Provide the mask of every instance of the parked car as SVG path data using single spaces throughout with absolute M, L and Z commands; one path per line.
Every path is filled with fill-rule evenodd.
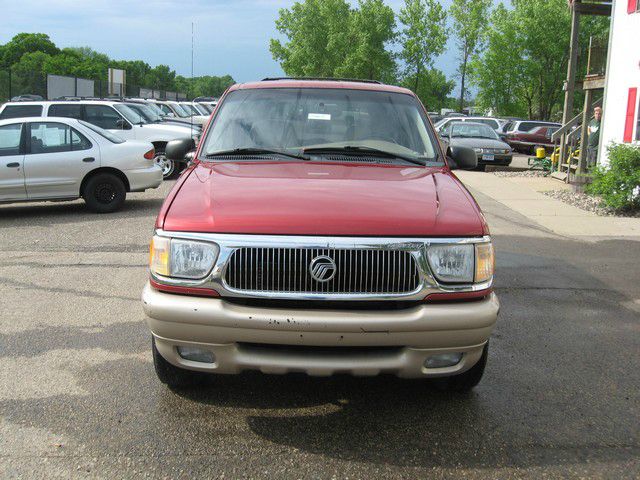
M 133 104 L 144 107 L 142 108 L 138 107 L 136 111 L 142 110 L 153 119 L 153 123 L 173 124 L 187 127 L 194 130 L 199 133 L 202 129 L 202 125 L 196 124 L 188 118 L 182 118 L 171 115 L 171 116 L 166 113 L 155 103 L 144 99 L 134 98 L 127 98 L 122 100 L 130 106 Z
M 361 375 L 391 374 L 411 378 L 438 378 L 451 389 L 468 390 L 480 381 L 487 360 L 489 339 L 500 306 L 493 290 L 493 249 L 487 225 L 473 197 L 450 170 L 477 167 L 476 153 L 469 148 L 453 146 L 444 151 L 418 98 L 408 89 L 371 82 L 277 79 L 231 87 L 223 97 L 189 167 L 166 198 L 158 216 L 150 251 L 150 277 L 141 297 L 151 335 L 155 370 L 161 381 L 174 387 L 200 381 L 204 373 L 234 374 L 249 369 L 268 373 L 305 372 L 313 376 L 346 373 Z M 167 155 L 179 157 L 195 147 L 192 140 L 177 140 L 168 144 Z
M 481 117 L 477 116 L 473 117 L 461 116 L 449 116 L 451 117 L 446 117 L 437 122 L 434 126 L 439 134 L 447 129 L 449 125 L 453 122 L 469 122 L 482 123 L 490 126 L 493 130 L 497 130 L 507 122 L 498 118 L 490 117 Z
M 196 115 L 190 110 L 185 109 L 179 102 L 175 101 L 148 100 L 158 105 L 167 115 L 171 115 L 177 118 L 187 119 L 198 125 L 203 125 L 207 122 L 209 118 L 208 116 Z
M 507 132 L 506 139 L 507 143 L 515 150 L 527 153 L 535 153 L 535 147 L 540 146 L 547 148 L 553 148 L 553 144 L 551 141 L 551 135 L 562 126 L 558 123 L 538 121 L 515 121 L 509 128 Z
M 121 208 L 125 201 L 127 192 L 138 192 L 158 187 L 162 181 L 162 171 L 154 162 L 154 148 L 151 143 L 143 141 L 128 141 L 83 120 L 57 117 L 30 117 L 0 120 L 0 204 L 26 201 L 73 200 L 82 197 L 90 210 L 100 213 L 112 212 Z
M 43 97 L 39 95 L 35 94 L 23 94 L 21 95 L 15 96 L 11 98 L 12 103 L 13 102 L 26 101 L 34 101 L 43 100 Z
M 479 169 L 483 170 L 488 165 L 494 165 L 509 166 L 512 160 L 512 150 L 510 146 L 501 140 L 496 132 L 488 124 L 468 121 L 454 121 L 447 124 L 441 131 L 441 135 L 446 145 L 451 146 L 472 148 L 475 152 L 477 156 Z
M 81 119 L 114 133 L 126 140 L 140 140 L 147 141 L 153 144 L 155 151 L 154 162 L 162 168 L 164 178 L 171 178 L 178 170 L 178 163 L 186 163 L 189 159 L 183 159 L 179 161 L 166 159 L 165 150 L 167 142 L 178 138 L 193 137 L 197 140 L 199 136 L 199 132 L 186 126 L 163 124 L 147 124 L 143 118 L 122 102 L 111 101 L 81 100 L 79 101 L 52 101 L 8 103 L 0 108 L 0 119 L 19 117 L 48 117 L 52 116 Z

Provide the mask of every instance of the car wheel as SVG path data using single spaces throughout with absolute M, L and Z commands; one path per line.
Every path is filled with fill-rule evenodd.
M 472 368 L 463 373 L 441 379 L 439 385 L 440 387 L 450 391 L 461 392 L 471 391 L 480 381 L 485 370 L 488 356 L 489 342 L 484 346 L 481 358 L 478 361 Z
M 174 174 L 176 170 L 176 166 L 174 161 L 167 158 L 164 150 L 156 150 L 154 157 L 154 163 L 159 166 L 162 170 L 163 175 L 163 179 L 167 179 L 171 178 Z
M 92 211 L 98 213 L 110 213 L 119 210 L 124 204 L 126 197 L 126 189 L 122 180 L 115 175 L 110 173 L 99 173 L 88 179 L 83 189 L 82 196 L 88 208 Z
M 205 373 L 187 370 L 175 366 L 164 359 L 157 349 L 154 338 L 152 336 L 152 345 L 153 361 L 156 374 L 160 381 L 170 387 L 175 388 L 182 388 L 195 386 L 203 384 L 208 377 Z

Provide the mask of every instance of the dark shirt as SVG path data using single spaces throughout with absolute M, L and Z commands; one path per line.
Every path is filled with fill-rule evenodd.
M 600 131 L 601 121 L 594 118 L 588 123 L 588 147 L 598 147 L 599 143 L 599 137 Z

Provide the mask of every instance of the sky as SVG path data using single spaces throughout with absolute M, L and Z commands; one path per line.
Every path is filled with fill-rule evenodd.
M 295 0 L 20 0 L 0 0 L 0 43 L 5 43 L 19 32 L 38 32 L 48 34 L 59 48 L 87 46 L 118 60 L 142 60 L 152 65 L 167 64 L 179 74 L 189 76 L 191 72 L 191 25 L 195 23 L 194 75 L 230 75 L 239 83 L 283 74 L 279 64 L 273 60 L 268 48 L 270 38 L 280 38 L 275 26 L 279 9 L 290 7 Z M 451 78 L 455 75 L 457 54 L 454 40 L 450 39 L 447 50 L 436 62 L 436 66 Z M 404 0 L 388 0 L 385 2 L 398 12 Z M 447 9 L 452 0 L 441 0 Z

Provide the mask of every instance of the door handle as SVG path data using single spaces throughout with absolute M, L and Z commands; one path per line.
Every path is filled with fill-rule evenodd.
M 12 162 L 7 164 L 7 167 L 11 168 L 15 168 L 20 166 L 20 163 L 18 162 Z
M 86 163 L 94 162 L 95 160 L 95 158 L 93 157 L 86 157 L 88 158 L 84 158 L 82 161 Z

